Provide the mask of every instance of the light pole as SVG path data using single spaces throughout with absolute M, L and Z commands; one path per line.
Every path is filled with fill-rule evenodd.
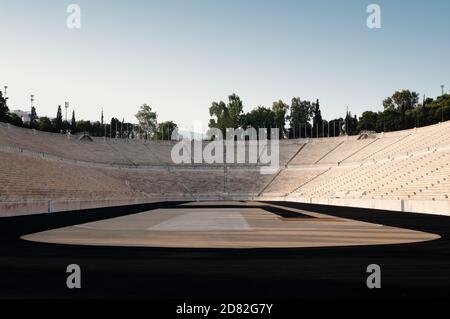
M 69 107 L 69 102 L 66 101 L 65 104 L 65 120 L 66 132 L 67 134 L 67 128 L 68 124 L 67 117 L 67 111 Z
M 101 124 L 104 128 L 104 137 L 106 140 L 106 123 L 104 123 L 104 120 L 103 107 L 101 109 Z
M 6 109 L 8 106 L 8 102 L 7 104 L 8 100 L 7 93 L 8 86 L 5 85 L 4 88 L 4 93 L 5 105 Z
M 33 111 L 32 113 L 33 109 L 34 95 L 35 94 L 31 94 L 30 97 L 30 106 L 31 104 L 30 112 L 31 110 L 30 115 L 30 125 L 31 123 L 32 118 L 31 118 Z
M 8 86 L 4 86 L 4 93 L 5 103 L 7 107 L 7 99 L 8 101 L 7 92 Z
M 442 122 L 444 122 L 444 108 L 443 104 L 441 108 Z M 444 96 L 444 85 L 441 85 L 442 97 Z

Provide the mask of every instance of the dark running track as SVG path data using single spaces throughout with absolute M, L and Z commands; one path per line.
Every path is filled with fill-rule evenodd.
M 71 298 L 112 297 L 127 298 L 131 297 L 164 298 L 344 298 L 448 298 L 450 285 L 450 217 L 348 208 L 277 202 L 272 204 L 298 208 L 340 217 L 439 234 L 443 239 L 421 243 L 393 245 L 327 248 L 233 250 L 229 249 L 185 249 L 77 246 L 36 243 L 21 240 L 20 236 L 40 231 L 136 213 L 157 208 L 175 207 L 181 203 L 164 203 L 83 211 L 8 218 L 0 218 L 0 298 Z M 82 267 L 82 290 L 70 290 L 66 288 L 66 266 L 75 263 Z M 382 289 L 370 290 L 366 287 L 366 266 L 375 263 L 382 267 Z M 272 212 L 286 217 L 293 213 L 281 209 L 276 213 L 271 206 Z

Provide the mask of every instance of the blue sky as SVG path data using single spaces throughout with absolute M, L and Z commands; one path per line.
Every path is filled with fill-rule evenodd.
M 379 1 L 345 0 L 341 1 L 197 0 L 134 1 L 80 0 L 0 0 L 0 86 L 9 85 L 10 105 L 14 108 L 29 109 L 29 94 L 35 94 L 38 115 L 55 116 L 57 105 L 69 100 L 79 118 L 99 120 L 101 106 L 107 119 L 114 115 L 132 122 L 140 104 L 148 103 L 157 111 L 160 120 L 173 120 L 187 129 L 196 119 L 208 123 L 208 108 L 212 101 L 222 100 L 232 93 L 240 95 L 247 111 L 259 105 L 269 106 L 279 98 L 289 103 L 293 95 L 312 100 L 320 98 L 324 118 L 343 116 L 347 105 L 353 113 L 359 114 L 366 109 L 379 110 L 383 99 L 397 89 L 407 88 L 433 97 L 439 94 L 442 83 L 450 90 L 450 41 L 448 35 L 450 28 L 450 1 L 401 0 Z M 66 7 L 73 2 L 81 5 L 81 30 L 69 30 L 66 26 Z M 372 2 L 381 6 L 382 29 L 369 29 L 366 25 L 366 6 Z

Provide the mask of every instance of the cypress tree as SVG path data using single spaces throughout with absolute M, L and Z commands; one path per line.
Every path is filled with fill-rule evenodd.
M 62 131 L 63 129 L 63 123 L 62 116 L 61 105 L 59 105 L 56 117 L 55 126 L 56 126 L 56 130 L 58 133 Z
M 71 129 L 72 133 L 75 133 L 76 131 L 76 124 L 75 111 L 73 110 L 71 122 Z

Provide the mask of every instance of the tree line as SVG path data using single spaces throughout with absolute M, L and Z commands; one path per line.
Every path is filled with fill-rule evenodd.
M 245 114 L 243 102 L 237 94 L 229 95 L 227 101 L 212 102 L 209 111 L 210 116 L 209 127 L 219 129 L 225 134 L 226 128 L 270 128 L 278 128 L 280 138 L 305 138 L 332 137 L 344 134 L 354 135 L 364 131 L 388 132 L 430 125 L 450 119 L 450 94 L 443 94 L 434 99 L 423 97 L 421 101 L 418 93 L 408 90 L 395 91 L 391 96 L 382 101 L 383 110 L 377 112 L 371 111 L 365 111 L 358 117 L 347 110 L 345 116 L 328 120 L 323 119 L 319 98 L 314 101 L 303 100 L 298 97 L 293 97 L 289 105 L 281 100 L 273 102 L 271 107 L 258 106 Z M 136 138 L 166 140 L 170 140 L 172 133 L 179 127 L 172 121 L 166 121 L 159 123 L 157 114 L 148 104 L 143 104 L 135 116 L 138 124 L 122 121 L 114 116 L 107 124 L 104 120 L 102 112 L 100 121 L 76 120 L 75 110 L 70 120 L 63 120 L 61 105 L 58 106 L 55 119 L 44 116 L 38 117 L 35 106 L 31 108 L 29 123 L 23 123 L 20 117 L 8 110 L 7 101 L 0 90 L 0 121 L 10 123 L 14 125 L 48 132 L 61 133 L 85 133 L 93 136 L 113 138 Z
M 108 123 L 104 122 L 104 117 L 102 112 L 100 121 L 76 120 L 75 110 L 73 110 L 71 119 L 66 121 L 63 118 L 61 105 L 57 106 L 56 117 L 52 118 L 45 116 L 38 117 L 36 110 L 34 106 L 31 109 L 29 122 L 23 122 L 22 118 L 14 113 L 11 113 L 7 104 L 7 98 L 4 97 L 2 91 L 0 91 L 0 121 L 20 127 L 35 129 L 43 132 L 78 134 L 76 133 L 87 134 L 97 137 L 120 138 L 136 138 L 162 140 L 170 140 L 172 133 L 179 127 L 172 121 L 157 122 L 157 113 L 152 111 L 151 107 L 146 104 L 141 105 L 139 112 L 135 116 L 139 124 L 121 121 L 114 116 Z
M 395 91 L 391 96 L 383 100 L 383 110 L 378 112 L 370 111 L 363 112 L 361 116 L 353 115 L 347 110 L 345 116 L 328 120 L 323 119 L 319 98 L 315 101 L 302 100 L 298 97 L 294 97 L 289 105 L 281 100 L 273 102 L 271 107 L 258 106 L 245 114 L 243 102 L 237 94 L 228 95 L 228 101 L 213 102 L 209 110 L 210 116 L 209 127 L 219 129 L 225 134 L 226 128 L 239 128 L 246 129 L 251 126 L 256 129 L 263 128 L 278 128 L 280 138 L 305 138 L 332 137 L 344 134 L 354 135 L 359 134 L 363 131 L 386 132 L 425 126 L 445 121 L 450 119 L 450 94 L 443 94 L 435 99 L 423 97 L 421 103 L 418 93 L 408 90 Z

